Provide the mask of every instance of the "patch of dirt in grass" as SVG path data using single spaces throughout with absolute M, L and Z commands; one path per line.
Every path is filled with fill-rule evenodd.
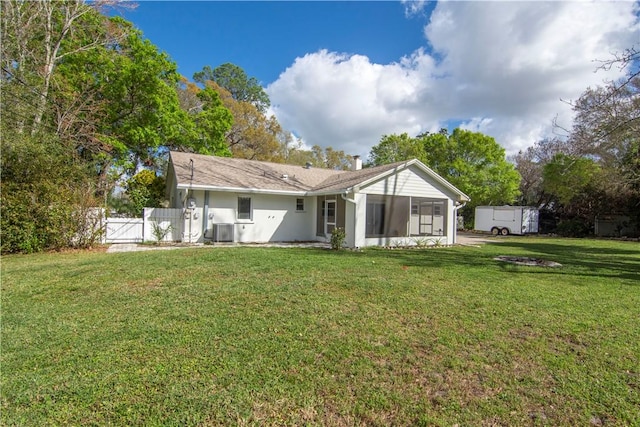
M 556 262 L 547 260 L 529 257 L 513 256 L 508 256 L 501 255 L 492 259 L 499 261 L 511 263 L 518 265 L 532 266 L 543 267 L 550 267 L 555 268 L 562 267 L 562 265 Z
M 520 328 L 513 328 L 508 331 L 509 338 L 515 339 L 521 341 L 526 341 L 538 338 L 540 337 L 540 333 L 536 331 L 529 327 L 524 327 Z

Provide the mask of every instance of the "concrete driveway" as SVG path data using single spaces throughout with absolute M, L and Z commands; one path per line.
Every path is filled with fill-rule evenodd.
M 466 232 L 457 232 L 457 243 L 463 245 L 476 245 L 489 242 L 494 243 L 501 241 L 501 237 L 496 237 L 489 234 L 481 234 Z

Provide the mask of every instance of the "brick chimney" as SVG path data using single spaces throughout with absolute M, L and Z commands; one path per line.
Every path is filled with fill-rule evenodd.
M 362 160 L 361 160 L 359 155 L 355 155 L 353 156 L 352 165 L 352 171 L 356 171 L 362 169 Z

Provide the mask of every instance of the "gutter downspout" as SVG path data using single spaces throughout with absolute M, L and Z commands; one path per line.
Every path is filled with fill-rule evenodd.
M 457 212 L 458 210 L 463 208 L 466 206 L 467 202 L 464 202 L 464 203 L 454 206 L 455 218 L 454 238 L 453 244 L 456 244 L 457 242 Z
M 344 192 L 340 194 L 342 199 L 344 200 L 355 204 L 356 203 L 355 199 L 350 199 L 347 197 L 346 196 L 349 192 L 350 191 L 346 190 Z

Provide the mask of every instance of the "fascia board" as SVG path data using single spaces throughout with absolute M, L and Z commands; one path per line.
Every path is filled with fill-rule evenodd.
M 332 190 L 326 191 L 311 191 L 306 194 L 309 196 L 321 196 L 328 195 L 343 194 L 345 191 L 350 192 L 352 191 L 352 188 L 345 188 L 343 189 Z
M 226 192 L 241 193 L 264 194 L 282 195 L 301 196 L 305 196 L 309 193 L 306 191 L 272 190 L 255 188 L 233 187 L 220 187 L 204 185 L 178 184 L 177 189 L 204 190 Z

